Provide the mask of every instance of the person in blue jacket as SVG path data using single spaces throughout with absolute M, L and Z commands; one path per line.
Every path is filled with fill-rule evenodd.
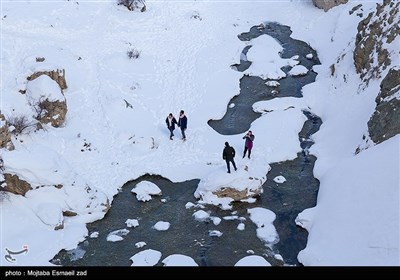
M 186 140 L 186 137 L 185 132 L 187 128 L 187 117 L 185 115 L 184 111 L 182 110 L 181 109 L 179 118 L 178 123 L 178 127 L 180 127 L 182 135 L 182 139 L 185 140 Z

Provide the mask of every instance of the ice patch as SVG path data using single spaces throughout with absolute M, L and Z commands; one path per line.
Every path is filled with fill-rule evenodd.
M 241 231 L 245 230 L 245 224 L 243 223 L 239 223 L 237 227 L 237 229 Z

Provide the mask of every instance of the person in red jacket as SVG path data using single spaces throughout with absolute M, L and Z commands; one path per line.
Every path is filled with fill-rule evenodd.
M 243 159 L 246 155 L 247 150 L 248 152 L 248 157 L 250 160 L 251 151 L 253 146 L 253 142 L 255 137 L 252 133 L 252 131 L 250 131 L 242 138 L 247 140 L 245 140 L 245 146 L 244 148 Z

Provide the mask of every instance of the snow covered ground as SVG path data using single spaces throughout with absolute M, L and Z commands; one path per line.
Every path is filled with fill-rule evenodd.
M 248 166 L 248 172 L 268 172 L 270 163 L 295 158 L 300 149 L 297 135 L 306 119 L 300 109 L 308 108 L 323 120 L 322 128 L 314 136 L 315 144 L 310 151 L 318 157 L 315 167 L 315 175 L 321 182 L 317 207 L 303 212 L 298 219 L 310 233 L 307 248 L 299 254 L 299 260 L 306 265 L 399 265 L 399 136 L 354 156 L 354 152 L 367 130 L 366 124 L 375 107 L 374 99 L 379 90 L 379 81 L 373 82 L 363 92 L 358 91 L 359 81 L 352 62 L 351 47 L 360 18 L 347 12 L 359 2 L 350 1 L 325 13 L 312 5 L 311 1 L 148 1 L 146 13 L 131 12 L 114 1 L 58 1 L 41 2 L 31 1 L 1 1 L 1 112 L 7 117 L 24 114 L 30 119 L 32 112 L 28 98 L 18 90 L 49 87 L 48 83 L 28 82 L 26 78 L 36 71 L 65 69 L 68 88 L 64 93 L 68 109 L 64 126 L 57 128 L 48 126 L 43 130 L 22 135 L 13 140 L 15 151 L 0 150 L 6 172 L 17 175 L 35 188 L 24 197 L 10 194 L 1 201 L 0 242 L 2 253 L 6 248 L 16 251 L 28 245 L 28 253 L 17 257 L 16 265 L 50 265 L 49 261 L 60 249 L 72 249 L 89 234 L 84 224 L 103 217 L 107 206 L 123 184 L 144 174 L 158 174 L 176 182 L 197 178 L 210 183 L 210 179 L 226 176 L 226 166 L 221 157 L 225 140 L 240 154 L 243 144 L 242 135 L 222 136 L 206 124 L 209 119 L 218 119 L 224 115 L 228 101 L 239 92 L 239 80 L 243 74 L 232 70 L 229 66 L 239 62 L 241 50 L 249 43 L 238 40 L 237 35 L 265 21 L 276 21 L 292 28 L 292 37 L 309 43 L 317 52 L 322 64 L 313 68 L 318 74 L 316 82 L 305 87 L 303 99 L 285 98 L 254 104 L 254 109 L 273 108 L 274 112 L 263 115 L 250 126 L 256 136 L 252 160 L 236 158 L 239 171 Z M 248 55 L 254 62 L 251 73 L 277 79 L 282 75 L 278 69 L 283 65 L 295 65 L 294 61 L 284 61 L 278 56 L 279 46 L 265 35 L 254 41 L 257 46 Z M 164 118 L 171 112 L 177 117 L 179 110 L 184 110 L 188 118 L 187 141 L 181 142 L 179 129 L 175 130 L 174 140 L 170 141 Z M 162 253 L 150 250 L 153 257 L 132 256 L 132 264 L 156 264 Z M 337 71 L 339 79 L 331 78 L 329 67 L 341 54 L 346 54 Z M 141 52 L 138 59 L 130 59 L 126 53 L 133 48 Z M 362 2 L 365 13 L 375 6 L 374 2 Z M 67 210 L 74 211 L 77 216 L 65 217 L 61 214 Z M 1 258 L 0 265 L 13 265 Z M 37 62 L 36 57 L 45 57 L 45 62 Z M 347 74 L 347 83 L 340 78 L 342 74 Z M 301 74 L 303 69 L 298 67 L 294 74 Z

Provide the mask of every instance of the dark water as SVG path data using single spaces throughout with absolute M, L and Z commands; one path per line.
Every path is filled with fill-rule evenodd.
M 210 212 L 212 216 L 219 216 L 222 220 L 216 227 L 211 221 L 197 222 L 192 215 L 198 208 L 185 209 L 185 203 L 190 202 L 197 203 L 193 195 L 197 187 L 199 180 L 193 180 L 180 183 L 173 183 L 166 179 L 158 176 L 151 176 L 147 175 L 125 185 L 120 193 L 114 199 L 112 207 L 103 219 L 88 225 L 89 233 L 99 231 L 99 237 L 94 239 L 90 238 L 79 244 L 78 250 L 61 251 L 52 261 L 57 264 L 77 266 L 93 266 L 104 265 L 127 266 L 131 265 L 130 257 L 139 252 L 146 249 L 152 249 L 162 252 L 162 260 L 169 255 L 178 253 L 190 256 L 200 265 L 219 266 L 232 266 L 241 258 L 247 255 L 246 250 L 251 250 L 260 255 L 266 253 L 267 249 L 264 245 L 256 236 L 256 227 L 248 218 L 245 206 L 237 204 L 233 210 L 225 211 L 213 206 L 207 206 L 203 210 Z M 148 202 L 139 202 L 130 191 L 141 180 L 146 180 L 156 183 L 162 190 L 163 195 L 159 197 L 155 196 Z M 126 228 L 125 221 L 130 218 L 139 218 L 139 226 L 135 228 L 127 228 L 131 231 L 121 242 L 110 242 L 106 241 L 107 234 L 118 229 Z M 236 230 L 240 220 L 224 220 L 223 216 L 231 216 L 231 211 L 238 211 L 237 215 L 246 217 L 246 229 L 242 231 Z M 158 231 L 152 228 L 157 221 L 169 221 L 171 225 L 167 231 Z M 219 230 L 224 234 L 220 237 L 209 237 L 209 230 Z M 147 245 L 139 249 L 135 247 L 135 242 L 145 241 Z M 75 261 L 76 251 L 80 254 L 84 251 L 84 255 Z M 271 263 L 277 263 L 274 258 L 270 258 Z M 161 198 L 166 199 L 166 202 L 161 202 Z
M 93 232 L 99 232 L 99 238 L 88 238 L 78 246 L 76 250 L 62 251 L 53 259 L 53 263 L 71 266 L 97 266 L 102 265 L 125 266 L 131 265 L 130 257 L 139 252 L 146 249 L 158 250 L 163 254 L 162 259 L 172 254 L 183 254 L 192 257 L 199 265 L 208 266 L 232 266 L 241 258 L 248 255 L 247 251 L 251 250 L 258 255 L 263 255 L 273 265 L 283 265 L 272 256 L 277 253 L 282 254 L 285 264 L 298 265 L 297 253 L 305 247 L 307 240 L 307 231 L 295 225 L 295 219 L 300 212 L 306 208 L 315 206 L 319 183 L 312 175 L 315 159 L 314 155 L 309 155 L 307 150 L 313 143 L 309 138 L 311 134 L 318 130 L 321 123 L 320 119 L 309 112 L 304 112 L 308 118 L 299 134 L 299 138 L 304 150 L 293 160 L 271 164 L 271 169 L 266 182 L 263 186 L 264 192 L 254 204 L 234 203 L 232 210 L 227 211 L 211 205 L 205 205 L 204 211 L 222 219 L 221 223 L 216 226 L 210 221 L 198 222 L 191 215 L 200 208 L 185 209 L 186 202 L 197 203 L 193 195 L 197 187 L 199 180 L 193 180 L 180 183 L 173 183 L 163 177 L 146 175 L 124 185 L 121 191 L 114 199 L 112 207 L 103 219 L 88 225 L 89 234 Z M 247 208 L 262 207 L 267 208 L 274 212 L 277 217 L 274 224 L 279 235 L 280 241 L 270 249 L 264 245 L 256 235 L 256 227 L 251 221 L 247 212 Z M 154 196 L 150 202 L 139 202 L 131 191 L 134 186 L 142 180 L 152 181 L 162 189 L 162 196 Z M 132 218 L 139 219 L 139 226 L 135 228 L 128 228 L 130 232 L 123 241 L 115 242 L 109 242 L 105 240 L 109 232 L 116 230 L 126 228 L 125 221 Z M 240 232 L 237 228 L 240 220 L 224 220 L 223 216 L 231 216 L 234 211 L 236 216 L 245 218 L 245 230 Z M 159 221 L 166 221 L 171 223 L 169 230 L 161 232 L 153 229 L 154 224 Z M 209 237 L 209 230 L 218 230 L 224 234 L 220 237 Z M 281 184 L 274 183 L 273 179 L 280 175 L 284 176 L 287 181 Z M 141 241 L 147 242 L 147 246 L 137 249 L 134 244 Z M 160 201 L 165 198 L 165 202 Z
M 256 255 L 262 255 L 273 265 L 284 265 L 281 261 L 274 258 L 274 254 L 280 254 L 287 265 L 298 265 L 297 255 L 307 244 L 307 231 L 295 225 L 295 219 L 300 212 L 307 208 L 315 206 L 319 184 L 318 180 L 313 177 L 313 169 L 316 158 L 308 153 L 308 149 L 314 142 L 309 138 L 320 128 L 321 120 L 310 112 L 303 111 L 308 118 L 299 134 L 299 139 L 302 150 L 294 160 L 272 163 L 268 178 L 263 186 L 264 192 L 254 204 L 242 203 L 234 203 L 232 210 L 226 211 L 210 205 L 205 205 L 204 211 L 223 220 L 216 226 L 209 220 L 201 222 L 196 221 L 191 215 L 200 208 L 185 209 L 185 203 L 190 202 L 197 204 L 193 194 L 197 187 L 199 180 L 193 180 L 180 183 L 173 183 L 163 177 L 146 175 L 124 185 L 121 191 L 114 199 L 112 207 L 103 219 L 88 225 L 89 233 L 99 231 L 99 238 L 88 238 L 74 250 L 60 252 L 51 262 L 57 264 L 75 266 L 127 266 L 131 265 L 130 257 L 139 252 L 148 249 L 161 251 L 163 259 L 172 254 L 183 254 L 191 257 L 201 266 L 232 266 L 240 259 L 251 254 L 248 250 L 252 250 Z M 208 122 L 211 126 L 221 134 L 236 134 L 247 130 L 252 122 L 260 116 L 251 110 L 252 104 L 257 101 L 286 96 L 301 97 L 301 86 L 315 80 L 316 73 L 310 71 L 307 76 L 296 78 L 288 77 L 279 81 L 281 85 L 278 89 L 278 94 L 265 94 L 267 88 L 264 80 L 258 77 L 245 76 L 240 80 L 241 94 L 230 101 L 237 105 L 228 111 L 222 120 Z M 282 57 L 290 57 L 300 55 L 301 64 L 309 68 L 319 62 L 315 52 L 306 43 L 290 38 L 290 28 L 274 23 L 268 23 L 265 28 L 252 27 L 250 32 L 239 35 L 240 40 L 249 40 L 266 33 L 277 39 L 285 48 Z M 256 235 L 256 227 L 247 214 L 247 208 L 260 207 L 270 209 L 278 216 L 274 222 L 280 241 L 271 248 L 267 247 Z M 161 197 L 154 196 L 150 202 L 139 202 L 130 191 L 138 183 L 143 180 L 151 181 L 158 185 L 163 193 Z M 139 219 L 139 227 L 129 228 L 130 232 L 121 242 L 106 242 L 107 233 L 120 229 L 127 228 L 124 222 L 128 219 Z M 243 72 L 252 63 L 245 60 L 245 55 L 250 47 L 244 48 L 241 63 L 232 67 Z M 157 221 L 166 221 L 172 224 L 167 231 L 158 231 L 152 228 Z M 223 216 L 232 216 L 232 212 L 243 220 L 246 229 L 242 231 L 236 229 L 241 220 L 224 220 Z M 220 237 L 209 237 L 210 230 L 218 230 L 224 234 Z M 286 177 L 286 182 L 278 184 L 272 180 L 279 175 Z M 141 241 L 148 243 L 142 248 L 136 248 L 134 244 Z M 311 52 L 314 56 L 313 61 L 302 57 Z M 162 203 L 160 199 L 167 200 Z M 162 265 L 161 261 L 157 265 Z
M 225 135 L 241 134 L 248 130 L 252 122 L 262 115 L 253 111 L 252 106 L 255 102 L 272 99 L 278 97 L 302 97 L 302 89 L 304 85 L 314 82 L 317 75 L 311 68 L 315 65 L 320 64 L 317 54 L 308 44 L 302 41 L 291 38 L 290 36 L 292 32 L 288 26 L 281 25 L 277 23 L 268 23 L 264 25 L 252 27 L 249 32 L 240 34 L 238 38 L 243 41 L 249 41 L 262 35 L 268 35 L 276 39 L 284 49 L 280 55 L 283 58 L 290 58 L 298 54 L 299 64 L 304 66 L 311 70 L 306 75 L 302 76 L 288 76 L 279 80 L 280 85 L 277 87 L 270 87 L 265 84 L 269 79 L 265 80 L 259 77 L 255 76 L 244 75 L 240 80 L 240 94 L 233 97 L 227 105 L 226 113 L 221 120 L 209 120 L 208 124 L 219 133 Z M 246 46 L 242 53 L 240 64 L 232 65 L 232 68 L 242 72 L 248 69 L 252 62 L 241 59 L 246 57 L 247 52 L 252 46 Z M 286 74 L 290 71 L 291 67 L 283 67 L 282 69 Z M 310 59 L 305 58 L 307 54 L 312 54 L 314 58 Z M 232 103 L 236 105 L 232 108 L 227 107 Z

